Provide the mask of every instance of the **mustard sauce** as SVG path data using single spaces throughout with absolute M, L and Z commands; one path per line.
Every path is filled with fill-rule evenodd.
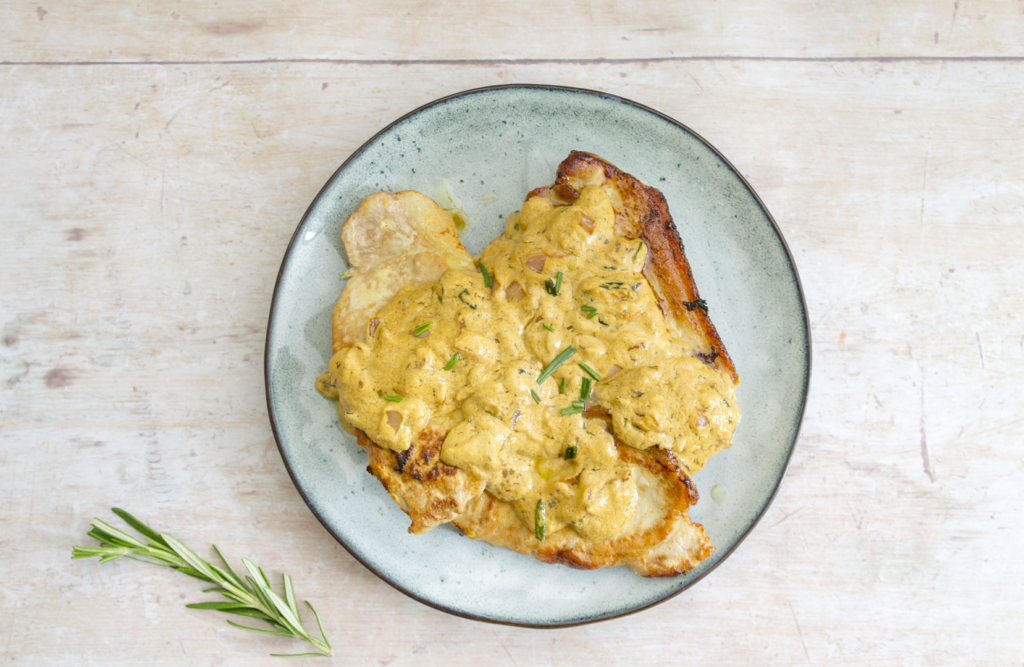
M 338 414 L 346 428 L 363 430 L 378 446 L 404 452 L 429 423 L 447 435 L 441 450 L 441 460 L 485 481 L 488 493 L 511 504 L 531 532 L 543 516 L 543 535 L 569 528 L 590 541 L 612 538 L 632 519 L 638 504 L 636 469 L 620 461 L 615 441 L 639 449 L 658 446 L 672 451 L 690 472 L 696 472 L 717 452 L 729 446 L 739 418 L 732 378 L 698 360 L 661 313 L 656 296 L 642 273 L 648 256 L 644 242 L 615 234 L 615 212 L 604 189 L 588 186 L 572 206 L 557 206 L 543 198 L 533 198 L 507 220 L 505 232 L 482 253 L 480 272 L 450 269 L 436 283 L 403 289 L 368 325 L 366 341 L 338 351 L 317 385 L 325 395 L 338 398 Z M 588 418 L 583 411 L 592 406 L 603 406 L 611 420 Z M 573 348 L 572 354 L 553 370 L 546 367 Z

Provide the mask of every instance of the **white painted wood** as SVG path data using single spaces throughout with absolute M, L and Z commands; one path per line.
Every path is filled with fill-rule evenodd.
M 615 59 L 699 57 L 796 58 L 875 57 L 1024 56 L 1024 14 L 1017 0 L 959 0 L 929 1 L 845 0 L 824 2 L 736 0 L 698 0 L 693 2 L 580 0 L 552 4 L 543 0 L 457 0 L 449 1 L 357 0 L 348 2 L 281 0 L 254 0 L 250 2 L 83 2 L 76 0 L 13 0 L 0 9 L 0 59 L 7 61 L 201 61 L 287 59 L 342 60 Z
M 234 557 L 252 556 L 270 573 L 294 575 L 298 595 L 315 603 L 344 665 L 804 664 L 1012 664 L 1023 655 L 1024 565 L 1021 560 L 1024 469 L 1024 142 L 1022 61 L 903 60 L 882 62 L 736 61 L 716 57 L 697 61 L 594 63 L 340 64 L 336 63 L 0 65 L 0 543 L 0 663 L 13 664 L 136 665 L 273 664 L 268 652 L 301 648 L 232 629 L 215 615 L 182 607 L 203 597 L 192 580 L 143 563 L 69 561 L 71 545 L 84 543 L 89 520 L 123 506 L 203 551 L 212 540 Z M 687 593 L 639 615 L 581 628 L 541 631 L 486 625 L 445 615 L 401 595 L 354 561 L 315 520 L 290 482 L 268 428 L 262 378 L 263 335 L 276 271 L 289 237 L 310 200 L 345 157 L 390 120 L 443 94 L 504 82 L 554 83 L 608 90 L 673 115 L 709 139 L 746 175 L 781 225 L 800 268 L 814 328 L 814 375 L 802 436 L 781 493 L 760 526 L 724 565 Z M 47 37 L 32 30 L 59 24 L 64 7 L 52 4 L 40 22 L 32 5 L 6 7 L 4 58 L 20 60 L 272 57 L 350 57 L 366 50 L 365 38 L 317 31 L 312 11 L 300 22 L 282 8 L 271 31 L 189 39 L 138 17 L 168 14 L 172 8 L 66 5 L 86 31 Z M 695 41 L 690 49 L 761 55 L 878 53 L 932 55 L 924 36 L 940 14 L 913 3 L 868 4 L 862 8 L 779 4 L 775 46 L 748 31 L 723 44 Z M 514 43 L 519 13 L 506 12 L 511 29 L 462 43 L 447 36 L 413 45 L 400 36 L 375 53 L 387 58 L 541 57 L 551 39 Z M 940 55 L 1018 54 L 1019 3 L 961 3 L 953 30 L 975 30 L 978 44 L 941 50 Z M 665 53 L 670 37 L 641 52 L 570 37 L 561 58 Z M 816 32 L 813 15 L 863 10 L 861 33 Z M 182 16 L 182 25 L 227 20 L 239 6 L 230 2 Z M 906 15 L 924 25 L 895 50 L 891 17 Z M 596 33 L 612 20 L 597 10 L 580 18 Z M 655 15 L 619 11 L 635 26 L 658 25 Z M 382 20 L 365 7 L 355 7 L 352 26 Z M 882 46 L 851 46 L 857 36 L 879 32 Z M 455 21 L 455 32 L 489 20 L 473 13 Z

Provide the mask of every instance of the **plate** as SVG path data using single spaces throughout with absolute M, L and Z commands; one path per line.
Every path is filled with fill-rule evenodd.
M 503 86 L 468 91 L 432 102 L 393 122 L 347 159 L 311 203 L 285 252 L 274 293 L 266 340 L 265 375 L 270 420 L 283 460 L 299 492 L 324 526 L 354 557 L 395 588 L 435 608 L 469 618 L 513 625 L 548 627 L 582 624 L 635 612 L 674 596 L 703 578 L 733 552 L 766 511 L 781 482 L 797 436 L 807 394 L 810 369 L 810 339 L 807 312 L 796 268 L 778 226 L 748 183 L 713 146 L 679 122 L 632 101 L 595 91 L 543 86 Z M 579 572 L 462 537 L 449 525 L 416 537 L 407 532 L 409 521 L 366 468 L 367 456 L 338 422 L 333 402 L 323 399 L 313 387 L 331 357 L 331 312 L 344 284 L 347 265 L 339 237 L 341 225 L 363 198 L 377 191 L 414 189 L 432 196 L 447 182 L 470 218 L 462 240 L 474 256 L 502 232 L 505 217 L 519 209 L 528 190 L 554 181 L 556 166 L 574 149 L 595 153 L 664 192 L 701 294 L 742 378 L 736 395 L 743 412 L 732 448 L 716 456 L 693 478 L 701 497 L 690 517 L 703 525 L 717 550 L 695 570 L 676 578 L 644 579 L 623 568 Z

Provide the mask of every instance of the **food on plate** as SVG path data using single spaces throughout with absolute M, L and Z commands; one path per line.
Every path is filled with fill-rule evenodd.
M 689 521 L 688 509 L 699 497 L 690 477 L 715 454 L 729 446 L 740 416 L 735 399 L 736 371 L 698 293 L 663 194 L 594 155 L 574 150 L 558 169 L 555 183 L 530 192 L 521 210 L 507 219 L 504 232 L 475 261 L 461 245 L 451 214 L 418 192 L 378 193 L 368 198 L 343 226 L 342 237 L 353 271 L 333 313 L 333 357 L 316 387 L 337 402 L 340 420 L 369 454 L 369 468 L 412 521 L 409 531 L 419 534 L 449 521 L 470 537 L 580 569 L 625 565 L 643 576 L 672 576 L 691 570 L 714 550 L 701 525 Z

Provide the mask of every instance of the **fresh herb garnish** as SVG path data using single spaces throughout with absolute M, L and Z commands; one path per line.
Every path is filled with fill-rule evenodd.
M 554 327 L 547 323 L 542 323 L 542 326 L 548 330 L 552 332 L 554 332 Z
M 444 369 L 445 371 L 451 370 L 460 359 L 460 355 L 457 351 L 445 366 Z
M 636 260 L 640 251 L 643 247 L 644 245 L 643 241 L 640 241 L 634 254 L 633 259 L 634 260 Z
M 601 288 L 608 290 L 614 289 L 618 289 L 623 287 L 625 283 L 616 281 L 610 281 L 612 282 L 601 283 Z
M 584 411 L 584 407 L 578 407 L 574 405 L 574 406 L 560 410 L 560 414 L 564 416 L 580 414 Z
M 217 586 L 203 591 L 220 593 L 232 602 L 211 601 L 185 605 L 190 608 L 216 610 L 231 614 L 259 619 L 270 624 L 273 630 L 255 628 L 227 621 L 232 626 L 251 631 L 299 639 L 309 642 L 319 653 L 285 654 L 270 654 L 277 657 L 333 656 L 333 650 L 325 635 L 319 616 L 311 604 L 305 601 L 313 613 L 320 629 L 321 638 L 315 638 L 302 626 L 291 578 L 283 574 L 284 598 L 273 590 L 263 570 L 245 558 L 241 559 L 250 576 L 240 577 L 215 545 L 213 547 L 224 564 L 225 570 L 204 560 L 173 536 L 157 532 L 124 510 L 113 508 L 113 512 L 146 537 L 146 543 L 95 518 L 88 535 L 101 543 L 100 547 L 92 548 L 73 547 L 72 559 L 99 557 L 99 562 L 104 563 L 124 556 L 149 563 L 171 567 L 183 573 Z
M 586 364 L 582 362 L 578 362 L 579 367 L 592 378 L 596 381 L 600 381 L 600 375 L 592 368 Z
M 597 308 L 588 304 L 588 305 L 581 306 L 581 310 L 588 313 L 587 319 L 591 319 L 599 313 Z
M 571 403 L 573 407 L 582 409 L 585 408 L 585 402 L 582 400 L 575 400 Z
M 577 457 L 578 449 L 577 445 L 573 444 L 566 448 L 563 456 L 564 460 L 573 460 Z
M 382 398 L 387 401 L 394 402 L 398 403 L 403 401 L 404 399 L 403 397 L 395 395 L 386 395 Z
M 577 351 L 573 346 L 569 346 L 553 359 L 543 370 L 537 380 L 537 384 L 540 385 L 562 364 L 570 358 Z
M 421 337 L 435 325 L 432 321 L 428 321 L 419 325 L 412 330 L 412 334 L 416 337 Z
M 497 414 L 489 410 L 485 410 L 486 413 L 499 420 L 500 421 L 502 421 L 501 417 Z
M 592 385 L 592 381 L 590 377 L 586 377 L 582 379 L 581 385 L 580 398 L 585 401 L 589 398 L 591 391 Z
M 542 542 L 545 540 L 546 532 L 546 507 L 543 499 L 538 501 L 535 511 L 535 535 L 538 540 Z
M 565 391 L 566 377 L 562 377 L 559 383 L 559 393 L 564 395 Z
M 458 295 L 458 299 L 475 311 L 478 306 L 468 301 L 464 298 L 469 295 L 469 291 L 465 289 Z
M 538 405 L 542 402 L 540 397 L 537 393 L 536 391 L 531 389 L 530 392 L 533 399 Z
M 490 274 L 481 261 L 478 265 L 480 269 L 483 276 L 484 282 L 486 288 L 492 288 L 492 279 Z
M 559 270 L 554 281 L 550 279 L 546 280 L 545 283 L 546 290 L 553 296 L 558 296 L 562 285 L 563 273 Z

